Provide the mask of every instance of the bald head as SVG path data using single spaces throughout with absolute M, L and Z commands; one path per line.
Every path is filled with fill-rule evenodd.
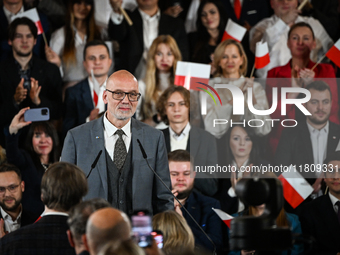
M 136 100 L 137 95 L 139 92 L 137 79 L 129 72 L 125 70 L 121 70 L 114 73 L 109 77 L 107 82 L 106 89 L 103 94 L 103 100 L 106 105 L 107 103 L 107 111 L 106 116 L 109 121 L 118 128 L 122 127 L 128 122 L 135 112 L 137 107 L 139 96 Z
M 130 222 L 126 214 L 116 209 L 112 208 L 106 208 L 95 211 L 90 217 L 87 224 L 86 231 L 87 244 L 88 244 L 91 255 L 96 254 L 104 245 L 110 241 L 119 241 L 128 240 L 130 237 L 131 227 Z

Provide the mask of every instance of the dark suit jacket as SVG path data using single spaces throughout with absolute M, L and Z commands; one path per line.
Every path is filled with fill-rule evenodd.
M 292 128 L 285 128 L 282 133 L 276 152 L 275 157 L 275 163 L 278 165 L 283 165 L 288 166 L 292 164 L 295 165 L 314 164 L 313 150 L 311 141 L 310 134 L 306 121 L 301 121 L 296 127 Z M 340 126 L 332 122 L 329 122 L 329 130 L 327 144 L 327 155 L 329 155 L 335 151 L 340 138 Z M 305 177 L 315 178 L 314 172 L 311 176 L 306 175 Z
M 201 167 L 208 166 L 214 166 L 218 163 L 217 156 L 217 149 L 215 137 L 206 131 L 202 129 L 195 126 L 191 126 L 189 137 L 186 149 L 191 154 L 194 159 L 194 164 Z M 218 188 L 218 183 L 216 178 L 211 178 L 210 173 L 207 178 L 207 173 L 201 173 L 197 172 L 195 182 L 195 188 L 204 194 L 209 196 L 213 196 L 217 192 Z M 165 140 L 167 151 L 168 153 L 171 152 L 170 141 L 170 135 L 169 128 L 167 128 L 162 130 Z
M 52 215 L 48 215 L 43 217 L 37 222 L 31 225 L 19 229 L 7 235 L 0 239 L 0 254 L 5 255 L 29 255 L 33 254 L 38 255 L 75 255 L 75 251 L 69 244 L 66 232 L 68 229 L 67 220 L 67 216 Z
M 21 227 L 22 227 L 32 224 L 36 221 L 38 217 L 36 216 L 32 213 L 28 211 L 23 207 L 22 206 L 23 210 L 22 208 L 21 221 Z M 3 217 L 0 211 L 0 219 L 4 218 Z
M 6 17 L 4 12 L 2 4 L 0 4 L 0 60 L 3 60 L 12 55 L 12 48 L 8 43 L 8 32 L 7 30 L 9 25 Z M 38 36 L 36 44 L 33 49 L 33 53 L 43 59 L 45 59 L 45 44 L 43 38 L 43 34 L 39 35 Z M 50 38 L 50 32 L 49 23 L 46 15 L 40 12 L 38 12 L 43 29 L 47 38 L 48 42 Z M 23 10 L 27 11 L 28 9 L 25 5 Z
M 131 162 L 133 175 L 132 180 L 132 204 L 133 210 L 138 210 L 143 209 L 155 214 L 162 211 L 174 209 L 173 198 L 169 192 L 155 176 L 148 166 L 143 156 L 137 141 L 139 139 L 145 150 L 149 164 L 169 187 L 171 183 L 165 145 L 163 136 L 161 132 L 131 117 L 131 129 L 132 137 L 130 146 L 132 150 L 132 160 Z M 75 164 L 79 167 L 88 175 L 92 164 L 101 149 L 103 152 L 91 174 L 88 179 L 89 189 L 86 199 L 100 197 L 106 199 L 108 198 L 107 163 L 106 165 L 104 132 L 103 125 L 103 115 L 102 117 L 72 129 L 67 133 L 60 161 L 64 161 Z
M 320 197 L 309 203 L 305 204 L 300 219 L 302 227 L 302 231 L 304 235 L 310 235 L 316 240 L 315 245 L 312 249 L 312 254 L 328 255 L 333 255 L 340 251 L 340 225 L 337 219 L 337 216 L 333 208 L 333 206 L 329 197 L 329 193 Z
M 108 31 L 111 39 L 119 41 L 120 46 L 120 64 L 116 69 L 125 69 L 133 73 L 134 73 L 137 66 L 142 56 L 144 48 L 143 33 L 143 21 L 137 7 L 133 12 L 126 11 L 134 24 L 130 27 L 124 18 L 123 22 L 119 25 L 115 25 L 110 18 Z M 171 35 L 175 39 L 182 54 L 182 59 L 187 61 L 189 57 L 188 42 L 184 26 L 183 21 L 177 18 L 174 18 L 161 13 L 160 17 L 158 31 L 158 35 Z
M 184 205 L 189 212 L 207 234 L 211 238 L 215 245 L 217 249 L 220 249 L 222 245 L 222 222 L 218 215 L 211 208 L 220 209 L 220 204 L 217 200 L 203 195 L 196 192 L 192 192 L 186 201 L 185 205 Z M 192 230 L 195 237 L 195 241 L 196 245 L 200 245 L 209 250 L 213 251 L 213 246 L 211 243 L 185 211 L 181 208 L 184 217 Z
M 88 78 L 86 78 L 73 86 L 67 89 L 65 93 L 64 109 L 63 132 L 63 136 L 66 136 L 67 131 L 77 126 L 85 123 L 86 119 L 94 108 L 94 106 L 88 81 Z
M 1 115 L 0 121 L 1 135 L 4 136 L 2 131 L 4 126 L 9 125 L 12 119 L 18 112 L 21 109 L 28 106 L 32 108 L 48 107 L 50 111 L 50 118 L 55 120 L 61 118 L 61 112 L 62 102 L 61 89 L 62 81 L 58 67 L 56 65 L 49 63 L 34 56 L 32 58 L 33 63 L 31 69 L 31 76 L 38 81 L 41 88 L 40 94 L 41 104 L 38 106 L 34 105 L 28 95 L 25 100 L 18 105 L 14 101 L 14 97 L 15 91 L 20 81 L 20 76 L 18 73 L 18 68 L 12 55 L 10 58 L 0 63 L 0 117 Z

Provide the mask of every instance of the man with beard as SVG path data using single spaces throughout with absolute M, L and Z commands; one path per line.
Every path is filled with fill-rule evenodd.
M 14 231 L 18 229 L 22 226 L 34 223 L 37 218 L 23 208 L 21 202 L 22 198 L 22 194 L 25 188 L 24 182 L 22 181 L 21 174 L 20 170 L 15 166 L 10 164 L 5 163 L 0 166 L 0 238 L 6 234 Z
M 62 82 L 59 70 L 57 66 L 40 59 L 33 55 L 33 48 L 37 40 L 37 28 L 34 22 L 24 17 L 15 19 L 10 25 L 8 31 L 9 43 L 12 47 L 12 56 L 0 63 L 0 118 L 0 131 L 4 127 L 10 124 L 12 119 L 21 109 L 26 107 L 35 108 L 48 107 L 50 112 L 50 119 L 57 120 L 61 117 L 61 107 L 62 103 L 61 88 Z M 3 132 L 0 132 L 0 143 L 3 144 Z
M 164 137 L 161 132 L 131 117 L 135 113 L 140 96 L 137 79 L 132 74 L 125 70 L 121 70 L 112 74 L 107 80 L 106 89 L 103 93 L 103 101 L 107 106 L 107 110 L 101 118 L 94 120 L 70 130 L 67 134 L 61 156 L 61 160 L 75 164 L 81 168 L 88 177 L 89 189 L 86 199 L 99 197 L 107 200 L 114 207 L 130 215 L 137 210 L 147 210 L 153 214 L 174 208 L 172 196 L 160 181 L 156 179 L 143 156 L 140 145 L 142 145 L 146 153 L 149 164 L 166 184 L 170 188 L 170 179 Z
M 193 217 L 212 240 L 218 251 L 222 245 L 222 222 L 216 213 L 211 209 L 213 208 L 220 209 L 220 203 L 214 199 L 203 195 L 193 190 L 196 173 L 193 169 L 193 166 L 190 161 L 190 153 L 184 150 L 175 150 L 168 154 L 169 167 L 172 187 L 173 188 L 172 192 L 186 208 Z M 195 244 L 204 248 L 205 249 L 212 251 L 214 248 L 212 244 L 191 218 L 176 200 L 174 200 L 175 206 L 175 211 L 186 219 L 195 237 Z
M 296 127 L 292 128 L 285 128 L 282 133 L 276 153 L 275 158 L 275 163 L 278 165 L 282 165 L 286 166 L 293 165 L 305 167 L 305 163 L 310 168 L 323 169 L 323 162 L 327 155 L 329 155 L 335 151 L 340 137 L 340 126 L 329 121 L 330 111 L 331 113 L 332 97 L 329 86 L 324 81 L 315 81 L 307 85 L 306 89 L 310 91 L 311 95 L 311 99 L 303 105 L 312 115 L 306 116 L 306 121 L 300 121 Z M 310 172 L 305 171 L 302 174 L 313 185 L 314 190 L 312 198 L 322 195 L 321 186 L 321 182 L 322 178 L 318 178 L 321 172 L 319 171 Z

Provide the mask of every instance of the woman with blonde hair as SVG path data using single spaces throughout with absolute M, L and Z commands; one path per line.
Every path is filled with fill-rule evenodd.
M 161 93 L 167 88 L 174 85 L 174 79 L 177 62 L 182 59 L 181 53 L 174 38 L 169 35 L 159 35 L 153 42 L 149 50 L 147 60 L 147 68 L 144 80 L 139 81 L 139 89 L 142 96 L 142 100 L 140 100 L 137 110 L 137 118 L 145 122 L 150 125 L 155 126 L 158 121 L 156 114 L 156 104 Z
M 184 218 L 176 212 L 171 210 L 156 214 L 153 218 L 152 223 L 153 229 L 163 231 L 163 251 L 166 255 L 178 253 L 184 250 L 189 251 L 193 251 L 195 243 L 193 234 L 189 226 Z
M 234 40 L 229 39 L 220 43 L 215 50 L 213 64 L 216 70 L 214 74 L 214 78 L 209 81 L 210 86 L 214 87 L 218 84 L 228 84 L 236 86 L 243 92 L 245 108 L 244 115 L 233 115 L 233 98 L 230 90 L 218 88 L 216 90 L 221 98 L 223 105 L 216 105 L 211 100 L 207 100 L 207 113 L 204 119 L 205 129 L 219 139 L 225 134 L 229 127 L 229 125 L 219 125 L 213 126 L 213 119 L 226 119 L 229 124 L 231 119 L 235 122 L 239 122 L 244 120 L 247 122 L 250 120 L 257 119 L 251 122 L 256 134 L 262 136 L 268 134 L 271 129 L 271 122 L 265 119 L 270 119 L 269 115 L 256 115 L 249 111 L 249 108 L 247 102 L 247 89 L 252 87 L 252 104 L 256 110 L 264 110 L 268 109 L 268 104 L 265 92 L 260 83 L 253 81 L 253 78 L 245 78 L 247 71 L 247 57 L 241 44 Z
M 88 75 L 83 65 L 83 51 L 86 43 L 95 39 L 101 39 L 101 35 L 99 29 L 95 24 L 94 15 L 94 0 L 69 0 L 67 6 L 66 25 L 53 33 L 51 37 L 50 47 L 46 47 L 46 57 L 48 61 L 55 64 L 61 68 L 64 82 L 70 86 L 87 77 Z

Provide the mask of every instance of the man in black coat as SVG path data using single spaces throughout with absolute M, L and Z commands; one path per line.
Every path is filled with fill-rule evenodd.
M 120 46 L 120 63 L 117 63 L 117 69 L 126 69 L 135 75 L 139 80 L 143 75 L 143 71 L 146 65 L 146 57 L 153 40 L 160 35 L 170 35 L 175 39 L 182 54 L 182 59 L 186 61 L 189 57 L 188 43 L 183 21 L 161 13 L 157 5 L 158 0 L 147 1 L 143 0 L 137 0 L 138 7 L 132 12 L 126 11 L 133 22 L 133 26 L 129 26 L 127 22 L 120 13 L 119 7 L 121 6 L 121 1 L 117 0 L 110 0 L 113 10 L 109 23 L 108 31 L 111 39 L 118 41 Z

